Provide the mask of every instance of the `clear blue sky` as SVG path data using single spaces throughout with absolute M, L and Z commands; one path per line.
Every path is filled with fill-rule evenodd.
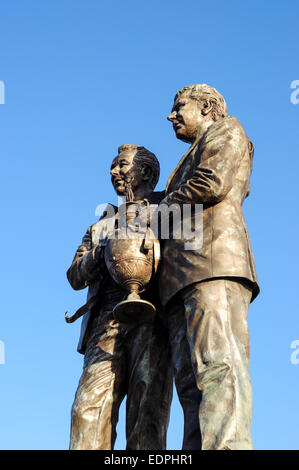
M 251 195 L 243 205 L 257 266 L 262 293 L 250 307 L 249 322 L 251 341 L 251 374 L 253 389 L 253 415 L 252 434 L 255 449 L 299 449 L 299 366 L 290 362 L 292 340 L 299 340 L 298 313 L 298 146 L 299 105 L 290 104 L 291 82 L 299 79 L 298 58 L 298 23 L 299 5 L 297 1 L 184 1 L 172 0 L 143 2 L 137 1 L 56 0 L 34 1 L 12 0 L 0 4 L 0 78 L 5 84 L 5 104 L 0 106 L 0 152 L 2 165 L 1 202 L 1 301 L 0 340 L 5 344 L 5 364 L 0 364 L 0 449 L 68 449 L 70 410 L 82 368 L 82 357 L 76 351 L 80 324 L 67 325 L 62 318 L 65 310 L 73 311 L 84 303 L 86 291 L 76 292 L 68 285 L 65 274 L 86 228 L 97 219 L 94 214 L 97 204 L 116 201 L 108 174 L 111 161 L 122 143 L 134 143 L 145 146 L 157 154 L 161 164 L 161 178 L 157 189 L 163 189 L 169 175 L 188 146 L 176 139 L 170 124 L 166 119 L 177 90 L 191 83 L 207 83 L 217 88 L 227 100 L 229 113 L 238 117 L 256 146 Z M 173 402 L 168 441 L 168 449 L 181 449 L 182 413 L 176 397 Z M 123 406 L 118 430 L 117 449 L 125 448 Z

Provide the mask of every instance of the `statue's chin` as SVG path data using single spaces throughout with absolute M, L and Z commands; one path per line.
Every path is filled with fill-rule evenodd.
M 114 186 L 115 191 L 118 196 L 124 196 L 125 194 L 125 187 L 122 185 L 118 185 Z
M 176 133 L 177 140 L 178 139 L 182 141 L 187 143 L 191 143 L 192 141 L 192 139 L 184 134 L 179 132 L 178 130 Z

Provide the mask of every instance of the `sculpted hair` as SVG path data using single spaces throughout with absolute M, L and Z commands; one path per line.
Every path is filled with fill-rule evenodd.
M 225 101 L 223 97 L 216 89 L 205 84 L 193 84 L 185 87 L 178 91 L 175 97 L 174 101 L 183 94 L 187 94 L 189 98 L 196 100 L 202 104 L 208 100 L 211 102 L 213 107 L 211 113 L 212 117 L 214 121 L 227 116 L 227 106 Z
M 158 182 L 160 174 L 160 165 L 158 160 L 154 153 L 150 152 L 149 150 L 144 147 L 132 144 L 123 144 L 118 149 L 118 154 L 126 150 L 136 150 L 136 153 L 134 157 L 134 161 L 141 165 L 149 166 L 152 170 L 152 177 L 150 183 L 153 190 Z

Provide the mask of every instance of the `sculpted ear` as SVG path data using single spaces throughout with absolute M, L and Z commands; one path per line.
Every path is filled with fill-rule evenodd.
M 212 100 L 208 99 L 204 102 L 202 110 L 202 114 L 205 116 L 209 114 L 212 110 L 213 108 L 213 104 Z
M 150 166 L 144 165 L 141 168 L 141 172 L 144 181 L 148 181 L 151 180 L 153 173 L 152 168 Z

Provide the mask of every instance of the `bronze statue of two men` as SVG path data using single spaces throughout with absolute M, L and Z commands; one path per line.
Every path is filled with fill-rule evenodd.
M 107 213 L 88 229 L 68 271 L 68 280 L 74 289 L 82 289 L 88 286 L 88 302 L 84 312 L 78 349 L 84 356 L 84 366 L 72 410 L 70 449 L 113 449 L 120 404 L 126 395 L 126 427 L 127 449 L 160 450 L 166 448 L 166 438 L 172 395 L 172 382 L 174 376 L 177 393 L 184 413 L 184 433 L 182 450 L 229 450 L 252 449 L 250 430 L 252 402 L 249 372 L 249 339 L 247 318 L 249 305 L 259 292 L 254 260 L 242 211 L 243 200 L 249 195 L 253 153 L 253 146 L 239 121 L 234 116 L 228 116 L 224 98 L 213 87 L 203 84 L 187 86 L 176 94 L 173 107 L 168 119 L 172 124 L 177 138 L 191 144 L 189 148 L 170 176 L 164 192 L 153 192 L 159 178 L 159 164 L 155 155 L 143 147 L 132 145 L 122 145 L 111 165 L 112 184 L 116 192 L 130 203 L 152 205 L 156 207 L 202 207 L 202 240 L 197 246 L 186 247 L 187 236 L 174 237 L 171 228 L 168 237 L 160 237 L 161 256 L 158 270 L 140 296 L 145 305 L 154 305 L 157 314 L 142 319 L 142 307 L 139 322 L 131 316 L 132 304 L 128 300 L 124 284 L 118 283 L 107 259 L 107 234 L 103 237 L 103 219 L 107 223 Z M 109 227 L 119 231 L 120 206 Z M 129 319 L 122 321 L 115 313 L 120 304 Z M 195 210 L 189 210 L 189 221 L 193 227 L 196 223 Z M 140 252 L 151 253 L 153 246 L 143 243 Z M 116 252 L 116 258 L 125 258 L 125 247 Z M 125 264 L 121 271 L 132 274 L 132 267 Z

